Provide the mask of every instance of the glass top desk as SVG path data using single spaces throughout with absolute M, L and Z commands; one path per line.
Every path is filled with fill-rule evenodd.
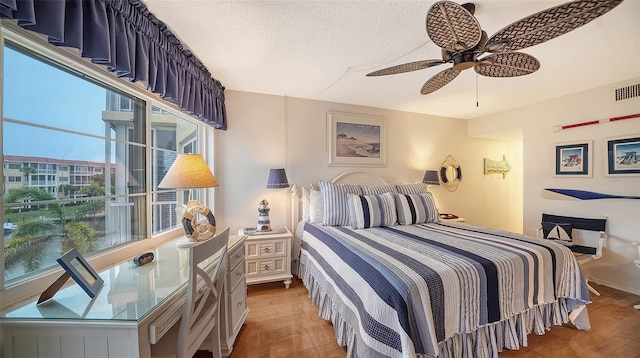
M 150 357 L 150 344 L 154 343 L 181 318 L 189 272 L 188 249 L 176 248 L 173 240 L 151 251 L 155 257 L 152 262 L 138 267 L 130 260 L 101 271 L 99 275 L 104 281 L 104 285 L 93 300 L 78 285 L 74 283 L 58 291 L 52 299 L 36 306 L 37 296 L 14 306 L 0 315 L 4 345 L 4 356 L 53 357 L 57 356 L 106 357 Z M 228 252 L 244 244 L 244 236 L 229 236 Z M 215 256 L 204 263 L 210 268 L 215 261 Z

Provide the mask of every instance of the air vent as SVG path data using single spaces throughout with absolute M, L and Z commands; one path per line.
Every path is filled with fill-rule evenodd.
M 615 89 L 615 101 L 619 101 L 628 99 L 640 96 L 640 83 L 632 85 Z

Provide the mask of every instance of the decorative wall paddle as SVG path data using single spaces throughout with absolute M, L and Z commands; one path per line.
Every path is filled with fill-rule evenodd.
M 610 122 L 636 118 L 640 118 L 640 113 L 634 114 L 624 116 L 614 117 L 606 119 L 595 120 L 572 124 L 559 126 L 554 126 L 554 132 L 558 132 L 562 130 L 579 127 Z
M 543 189 L 541 194 L 543 198 L 547 199 L 560 200 L 584 200 L 607 199 L 640 199 L 640 196 L 624 195 L 616 195 L 600 193 L 590 191 L 567 189 L 545 188 L 547 189 Z

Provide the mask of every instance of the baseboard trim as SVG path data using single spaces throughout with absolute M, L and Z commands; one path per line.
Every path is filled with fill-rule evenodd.
M 590 281 L 595 283 L 599 285 L 603 285 L 609 287 L 622 291 L 640 296 L 640 289 L 635 287 L 630 287 L 622 285 L 607 280 L 603 280 L 596 277 L 590 275 L 589 278 Z

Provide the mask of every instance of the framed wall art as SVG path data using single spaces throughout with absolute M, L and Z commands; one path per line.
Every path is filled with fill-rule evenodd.
M 575 142 L 559 144 L 556 144 L 555 149 L 555 172 L 554 176 L 559 177 L 592 177 L 592 141 L 581 141 L 579 142 Z
M 330 166 L 386 166 L 386 122 L 384 118 L 372 116 L 364 115 L 335 112 L 327 112 L 327 132 L 328 162 Z
M 605 176 L 635 176 L 640 175 L 640 133 L 628 136 L 611 138 L 605 138 Z

